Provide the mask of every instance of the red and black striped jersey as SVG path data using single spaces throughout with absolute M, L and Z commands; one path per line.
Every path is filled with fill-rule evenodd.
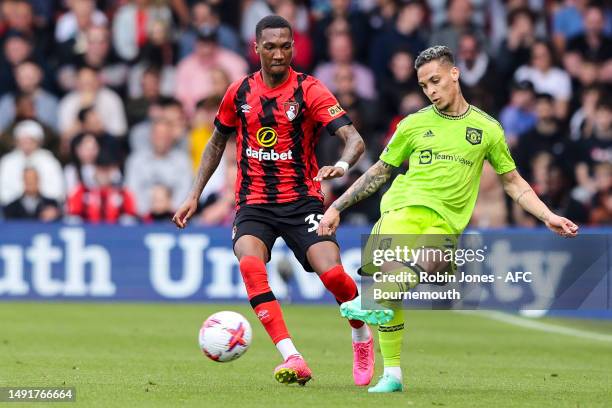
M 287 81 L 272 89 L 265 85 L 260 70 L 230 85 L 223 99 L 215 120 L 215 127 L 224 134 L 236 131 L 236 141 L 238 174 L 235 187 L 237 205 L 292 202 L 308 196 L 323 200 L 319 182 L 313 180 L 318 171 L 315 149 L 321 127 L 325 126 L 332 135 L 340 127 L 352 123 L 330 91 L 316 78 L 291 69 Z

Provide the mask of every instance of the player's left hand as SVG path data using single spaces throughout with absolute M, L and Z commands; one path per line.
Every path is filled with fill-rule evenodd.
M 328 179 L 334 179 L 332 178 L 342 177 L 345 173 L 344 169 L 340 167 L 328 166 L 323 166 L 319 171 L 317 175 L 314 179 L 314 181 L 320 181 Z
M 545 225 L 552 231 L 563 237 L 575 237 L 578 232 L 578 226 L 568 219 L 564 217 L 559 216 L 555 214 L 551 214 L 549 218 L 545 221 Z
M 340 214 L 338 210 L 332 207 L 329 207 L 324 214 L 322 219 L 320 220 L 318 229 L 317 230 L 317 234 L 320 236 L 328 236 L 333 234 L 336 230 L 340 222 Z

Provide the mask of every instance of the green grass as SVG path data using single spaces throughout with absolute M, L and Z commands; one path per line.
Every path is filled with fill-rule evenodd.
M 352 384 L 351 368 L 352 358 L 348 326 L 338 316 L 337 309 L 332 307 L 286 306 L 284 310 L 288 325 L 298 347 L 307 359 L 314 373 L 314 380 L 305 387 L 279 385 L 274 380 L 271 372 L 281 359 L 249 308 L 244 305 L 212 305 L 0 303 L 0 386 L 75 386 L 77 391 L 77 403 L 56 403 L 52 406 L 147 407 L 302 407 L 306 406 L 337 407 L 603 407 L 612 405 L 612 343 L 592 341 L 516 327 L 476 315 L 439 311 L 408 311 L 403 357 L 406 393 L 372 395 Z M 248 317 L 254 327 L 254 340 L 251 348 L 241 359 L 222 365 L 208 360 L 197 349 L 197 332 L 206 315 L 225 309 L 236 310 Z M 377 354 L 377 376 L 382 368 L 381 357 Z M 609 323 L 604 323 L 602 332 L 608 332 Z M 563 324 L 563 320 L 555 319 L 553 324 Z

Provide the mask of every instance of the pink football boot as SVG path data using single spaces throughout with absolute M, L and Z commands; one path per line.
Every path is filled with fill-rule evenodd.
M 370 334 L 369 340 L 361 342 L 353 342 L 354 361 L 353 362 L 353 374 L 355 385 L 364 386 L 369 384 L 374 374 L 375 358 L 373 344 L 373 338 L 372 333 L 368 326 L 366 325 Z
M 279 383 L 288 384 L 297 383 L 303 387 L 312 377 L 312 372 L 301 355 L 291 355 L 283 363 L 276 367 L 274 374 L 275 378 Z

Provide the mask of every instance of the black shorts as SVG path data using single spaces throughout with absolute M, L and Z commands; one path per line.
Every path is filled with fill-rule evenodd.
M 317 229 L 324 212 L 323 204 L 318 199 L 304 199 L 290 203 L 272 204 L 263 204 L 247 205 L 240 208 L 236 215 L 232 235 L 233 246 L 242 235 L 252 235 L 263 241 L 268 250 L 268 259 L 271 255 L 271 250 L 277 238 L 281 236 L 306 271 L 312 272 L 313 270 L 307 259 L 306 253 L 310 246 L 319 242 L 331 241 L 337 244 L 335 235 L 327 236 L 321 236 L 317 235 Z

